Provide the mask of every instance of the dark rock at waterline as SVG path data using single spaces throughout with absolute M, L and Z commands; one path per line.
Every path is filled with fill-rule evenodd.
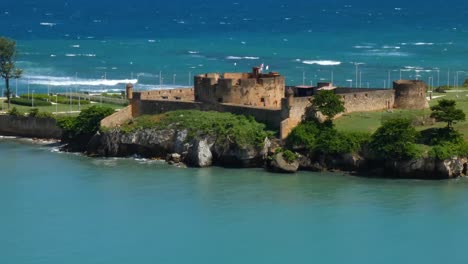
M 295 160 L 291 162 L 288 162 L 284 157 L 283 153 L 277 153 L 272 156 L 267 165 L 268 170 L 273 172 L 286 173 L 294 173 L 298 170 L 300 165 L 298 160 Z

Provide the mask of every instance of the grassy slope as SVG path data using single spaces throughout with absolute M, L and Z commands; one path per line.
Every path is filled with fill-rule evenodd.
M 337 119 L 335 122 L 337 129 L 343 131 L 371 132 L 375 131 L 381 124 L 381 120 L 389 117 L 398 115 L 411 117 L 412 116 L 429 116 L 431 112 L 429 108 L 425 110 L 395 110 L 391 113 L 385 111 L 377 112 L 360 112 L 347 114 L 342 117 Z M 437 101 L 441 99 L 452 99 L 457 101 L 457 108 L 462 109 L 468 116 L 468 88 L 462 91 L 464 92 L 451 92 L 443 94 L 434 93 L 434 96 L 443 96 L 430 101 L 430 106 L 437 104 Z M 455 128 L 464 134 L 465 140 L 468 140 L 468 119 L 467 121 L 461 122 L 455 125 Z M 416 129 L 423 130 L 432 126 L 421 126 Z M 435 126 L 439 127 L 443 126 L 443 124 L 436 124 Z

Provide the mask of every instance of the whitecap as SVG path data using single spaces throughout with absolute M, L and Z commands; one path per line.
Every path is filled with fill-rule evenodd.
M 72 45 L 71 46 L 71 47 L 76 48 L 80 48 L 80 45 L 76 44 Z
M 226 59 L 231 60 L 241 60 L 242 58 L 243 57 L 233 56 L 227 56 Z
M 56 55 L 55 54 L 51 54 L 50 57 L 56 57 Z
M 96 54 L 83 54 L 83 56 L 88 57 L 96 57 Z
M 257 60 L 261 58 L 257 57 L 253 57 L 247 56 L 242 58 L 245 58 L 243 59 L 252 60 Z
M 56 25 L 56 23 L 46 22 L 41 22 L 40 25 L 45 26 L 47 26 L 52 27 Z
M 353 48 L 360 49 L 369 49 L 374 48 L 372 46 L 364 45 L 355 45 L 357 46 L 353 46 Z
M 435 44 L 433 43 L 419 42 L 415 42 L 417 43 L 412 43 L 413 45 L 418 46 L 430 46 Z
M 199 52 L 197 51 L 188 51 L 189 54 L 199 54 Z
M 148 42 L 153 43 L 157 41 L 153 39 L 149 39 Z
M 71 86 L 75 85 L 90 86 L 113 86 L 130 83 L 134 84 L 138 83 L 138 79 L 84 79 L 72 77 L 63 77 L 49 76 L 35 75 L 25 76 L 30 80 L 30 84 L 39 85 L 62 86 Z
M 66 57 L 75 57 L 78 55 L 76 54 L 65 54 Z
M 334 66 L 339 65 L 342 63 L 338 61 L 326 60 L 305 60 L 301 62 L 304 64 L 313 65 L 330 66 Z

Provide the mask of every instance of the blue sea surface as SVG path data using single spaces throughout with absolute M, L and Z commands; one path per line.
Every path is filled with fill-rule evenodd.
M 466 222 L 468 218 L 468 179 L 444 181 L 390 180 L 361 178 L 338 174 L 303 172 L 296 175 L 280 175 L 267 173 L 260 169 L 185 169 L 173 167 L 157 161 L 118 159 L 94 159 L 71 154 L 52 152 L 50 148 L 9 141 L 0 140 L 0 210 L 0 263 L 30 264 L 167 263 L 417 263 L 467 263 L 468 259 L 464 246 L 468 229 Z
M 193 84 L 193 75 L 208 72 L 250 71 L 251 67 L 264 64 L 286 76 L 288 85 L 307 84 L 333 80 L 337 85 L 358 87 L 390 87 L 389 82 L 400 78 L 430 80 L 435 85 L 453 83 L 457 71 L 467 70 L 464 58 L 468 52 L 468 38 L 467 29 L 468 1 L 441 1 L 435 0 L 397 1 L 308 1 L 304 0 L 284 1 L 215 1 L 185 0 L 163 1 L 65 1 L 49 0 L 45 1 L 7 1 L 0 6 L 0 25 L 2 34 L 17 40 L 20 53 L 18 65 L 26 70 L 24 76 L 14 88 L 18 87 L 18 93 L 24 93 L 28 85 L 37 92 L 44 91 L 49 87 L 54 91 L 79 90 L 86 91 L 123 90 L 125 82 L 135 82 L 137 89 L 154 89 L 170 86 L 188 86 Z M 464 72 L 459 72 L 459 84 L 466 77 Z

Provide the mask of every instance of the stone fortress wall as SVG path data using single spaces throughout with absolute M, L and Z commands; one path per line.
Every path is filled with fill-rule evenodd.
M 252 73 L 234 73 L 214 74 L 206 74 L 195 76 L 194 86 L 195 92 L 195 100 L 207 103 L 225 103 L 258 107 L 274 108 L 278 109 L 281 108 L 281 99 L 284 98 L 285 90 L 285 78 L 277 73 L 262 74 L 259 68 L 254 68 Z
M 236 114 L 251 115 L 258 121 L 266 124 L 271 129 L 279 130 L 280 138 L 285 138 L 303 119 L 307 111 L 311 105 L 310 100 L 313 96 L 295 97 L 294 92 L 286 91 L 284 78 L 276 73 L 262 74 L 255 67 L 252 73 L 226 73 L 222 75 L 215 73 L 199 75 L 195 77 L 194 88 L 157 90 L 133 92 L 133 87 L 127 86 L 127 97 L 132 100 L 130 106 L 104 119 L 100 124 L 106 127 L 116 127 L 137 116 L 147 114 L 157 114 L 177 110 L 194 110 L 228 112 Z M 335 93 L 342 97 L 345 107 L 345 113 L 377 111 L 395 108 L 406 109 L 423 109 L 428 107 L 426 96 L 426 88 L 424 82 L 418 81 L 395 81 L 393 89 L 334 88 Z
M 417 80 L 399 80 L 392 83 L 395 91 L 395 108 L 410 109 L 422 109 L 430 107 L 427 100 L 423 100 L 426 96 L 427 87 L 424 81 Z

